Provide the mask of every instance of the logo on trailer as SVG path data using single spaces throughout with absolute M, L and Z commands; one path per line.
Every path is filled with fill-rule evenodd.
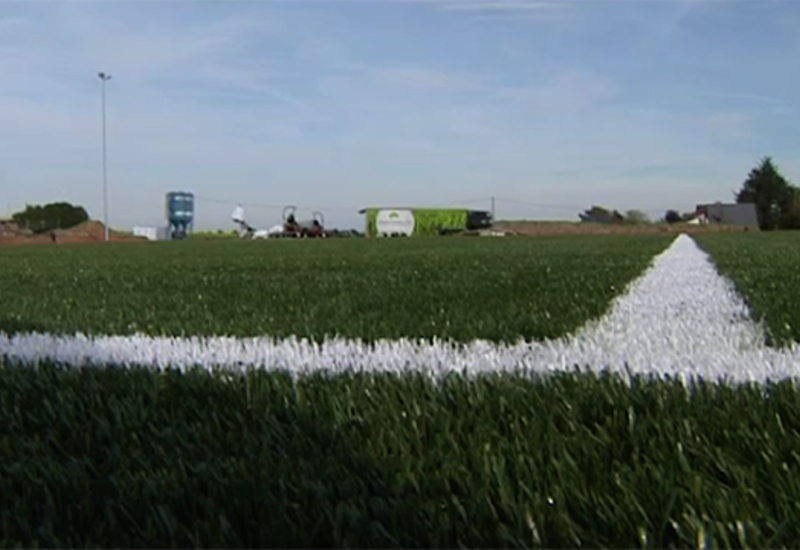
M 376 220 L 376 229 L 378 234 L 383 235 L 412 235 L 414 229 L 415 223 L 413 212 L 409 210 L 380 210 L 377 215 Z

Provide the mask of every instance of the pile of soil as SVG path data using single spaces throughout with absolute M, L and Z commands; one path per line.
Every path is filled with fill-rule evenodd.
M 72 240 L 81 242 L 94 241 L 102 241 L 105 237 L 105 226 L 101 222 L 95 221 L 87 221 L 76 226 L 65 230 L 57 230 L 54 232 L 58 241 L 66 242 Z M 110 241 L 120 236 L 112 230 L 109 235 Z
M 642 224 L 608 224 L 585 222 L 530 221 L 498 221 L 493 224 L 492 230 L 506 233 L 510 235 L 547 235 L 612 234 L 656 234 L 660 233 L 675 234 L 683 233 L 692 234 L 727 232 L 758 231 L 758 227 L 749 227 L 718 224 L 696 225 L 685 223 L 668 224 L 664 223 Z
M 0 237 L 10 237 L 21 236 L 26 234 L 30 234 L 30 232 L 21 228 L 21 227 L 12 221 L 3 219 L 4 220 L 0 220 Z
M 87 221 L 69 229 L 59 230 L 49 233 L 34 235 L 12 235 L 0 236 L 0 244 L 64 243 L 80 243 L 104 241 L 105 225 L 100 221 Z M 142 237 L 136 237 L 111 230 L 109 234 L 109 240 L 116 242 L 140 242 L 147 240 Z

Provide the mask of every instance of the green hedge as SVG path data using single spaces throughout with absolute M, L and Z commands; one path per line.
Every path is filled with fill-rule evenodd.
M 200 371 L 158 373 L 114 368 L 70 370 L 51 365 L 17 367 L 0 361 L 0 512 L 0 546 L 95 547 L 571 547 L 794 547 L 800 539 L 800 392 L 789 382 L 768 387 L 703 384 L 689 390 L 679 383 L 583 374 L 566 374 L 540 380 L 498 375 L 471 381 L 455 375 L 437 384 L 424 376 L 355 375 L 294 380 L 283 374 L 256 372 L 229 378 Z
M 415 236 L 423 236 L 438 235 L 441 228 L 466 228 L 467 221 L 469 210 L 465 209 L 444 209 L 422 208 L 411 208 L 415 218 L 415 224 L 413 234 Z M 383 208 L 372 208 L 366 210 L 367 222 L 367 235 L 371 237 L 377 236 L 376 221 L 378 213 Z

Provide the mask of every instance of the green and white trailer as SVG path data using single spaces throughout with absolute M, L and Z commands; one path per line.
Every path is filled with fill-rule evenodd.
M 365 233 L 367 237 L 412 236 L 425 236 L 438 235 L 461 231 L 484 229 L 490 227 L 492 221 L 490 212 L 484 211 L 478 211 L 462 208 L 387 207 L 368 207 L 358 212 L 365 215 Z

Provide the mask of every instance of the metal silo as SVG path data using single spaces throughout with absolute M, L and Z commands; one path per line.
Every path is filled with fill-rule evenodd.
M 193 227 L 194 215 L 194 194 L 189 192 L 171 192 L 166 195 L 166 206 L 167 220 L 169 224 L 171 238 L 176 239 L 181 239 L 186 237 L 191 231 Z

